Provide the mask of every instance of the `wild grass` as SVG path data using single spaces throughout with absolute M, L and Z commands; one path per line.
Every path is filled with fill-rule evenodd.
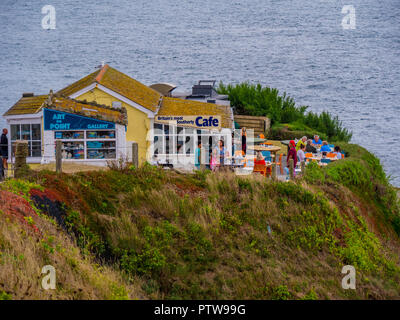
M 400 211 L 396 202 L 392 202 L 390 186 L 376 158 L 365 150 L 357 146 L 341 143 L 342 148 L 347 150 L 354 157 L 323 168 L 310 165 L 304 177 L 293 182 L 274 182 L 259 176 L 237 176 L 231 173 L 217 173 L 199 172 L 189 176 L 161 170 L 147 165 L 140 168 L 118 166 L 106 171 L 58 175 L 47 171 L 32 173 L 28 181 L 5 185 L 10 190 L 22 190 L 25 195 L 30 195 L 30 188 L 40 188 L 54 192 L 54 197 L 64 203 L 67 230 L 56 228 L 54 221 L 45 219 L 48 211 L 38 208 L 41 218 L 37 227 L 44 233 L 37 243 L 18 223 L 1 220 L 0 247 L 2 252 L 6 252 L 8 270 L 21 277 L 24 270 L 29 269 L 24 282 L 28 286 L 42 263 L 56 263 L 66 278 L 60 278 L 63 290 L 51 297 L 82 298 L 219 299 L 349 299 L 398 298 L 400 294 L 399 262 L 397 256 L 400 244 L 396 229 L 396 219 Z M 341 268 L 347 264 L 355 265 L 357 272 L 357 291 L 349 293 L 341 288 Z M 3 291 L 15 298 L 21 298 L 27 289 L 19 289 L 16 278 L 7 279 L 5 272 L 0 277 L 8 285 Z M 12 264 L 21 254 L 32 257 L 27 264 Z M 42 299 L 48 297 L 36 285 L 31 297 Z

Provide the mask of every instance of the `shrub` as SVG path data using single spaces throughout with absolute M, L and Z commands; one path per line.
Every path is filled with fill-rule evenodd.
M 291 299 L 292 295 L 289 291 L 286 285 L 281 285 L 274 288 L 273 287 L 271 298 L 273 300 L 287 300 Z
M 256 116 L 266 116 L 270 118 L 272 125 L 285 123 L 294 124 L 297 128 L 302 127 L 297 134 L 306 133 L 302 135 L 312 136 L 319 131 L 322 138 L 326 137 L 333 141 L 341 140 L 342 141 L 348 141 L 352 138 L 352 133 L 343 127 L 337 116 L 333 116 L 327 112 L 322 112 L 320 115 L 313 112 L 307 112 L 308 106 L 296 106 L 294 100 L 284 93 L 280 95 L 277 89 L 266 87 L 262 87 L 260 83 L 256 85 L 245 82 L 235 85 L 225 85 L 221 82 L 218 89 L 219 94 L 227 94 L 236 114 Z M 284 132 L 273 131 L 271 135 L 276 136 Z M 292 133 L 291 136 L 280 140 L 290 139 L 294 138 Z

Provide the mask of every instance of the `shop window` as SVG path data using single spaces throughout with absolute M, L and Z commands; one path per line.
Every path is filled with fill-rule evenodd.
M 87 131 L 87 139 L 115 139 L 115 131 Z
M 70 139 L 84 139 L 84 132 L 82 131 L 56 131 L 55 134 L 55 139 L 65 140 Z
M 62 158 L 65 159 L 72 159 L 79 160 L 84 159 L 84 142 L 82 141 L 75 141 L 67 142 L 63 141 L 62 144 Z
M 11 143 L 13 151 L 13 154 L 15 154 L 15 142 L 18 140 L 24 140 L 28 141 L 28 157 L 41 157 L 42 153 L 41 142 L 41 124 L 11 124 Z
M 164 143 L 164 137 L 162 136 L 154 136 L 154 154 L 162 154 L 164 153 L 163 149 Z
M 182 154 L 190 155 L 194 154 L 194 139 L 195 129 L 169 125 L 165 125 L 157 123 L 154 123 L 154 154 L 158 155 L 161 154 L 167 155 Z
M 65 159 L 79 160 L 108 159 L 116 159 L 116 147 L 115 130 L 99 130 L 93 131 L 87 130 L 89 131 L 55 131 L 55 139 L 61 140 L 63 145 L 62 152 L 62 157 Z
M 186 136 L 185 141 L 185 146 L 186 154 L 189 155 L 194 153 L 194 140 L 193 136 Z
M 116 145 L 115 141 L 87 141 L 87 159 L 115 159 L 116 157 Z

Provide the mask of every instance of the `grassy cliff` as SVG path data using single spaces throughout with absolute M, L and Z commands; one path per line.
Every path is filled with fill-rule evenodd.
M 187 176 L 147 166 L 138 169 L 126 167 L 105 171 L 58 175 L 49 171 L 34 172 L 24 180 L 9 180 L 0 186 L 0 298 L 18 299 L 22 298 L 158 299 L 380 299 L 400 297 L 399 253 L 400 245 L 400 206 L 396 191 L 389 183 L 377 158 L 359 146 L 342 143 L 342 148 L 349 152 L 350 157 L 321 169 L 312 165 L 308 167 L 305 176 L 294 182 L 273 182 L 259 176 L 239 177 L 232 174 L 214 174 L 203 172 Z M 57 269 L 57 290 L 41 290 L 41 267 L 48 263 Z M 357 273 L 357 290 L 341 289 L 342 267 L 349 264 L 355 266 Z

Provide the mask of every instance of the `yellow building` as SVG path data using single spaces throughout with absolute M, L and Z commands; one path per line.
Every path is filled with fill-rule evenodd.
M 211 146 L 216 144 L 217 140 L 223 139 L 227 148 L 232 147 L 231 132 L 233 128 L 233 114 L 230 106 L 168 97 L 105 64 L 101 68 L 55 93 L 57 97 L 72 99 L 89 103 L 93 102 L 99 105 L 104 105 L 116 109 L 126 109 L 127 115 L 126 143 L 124 147 L 129 155 L 132 142 L 137 142 L 139 151 L 139 164 L 154 159 L 154 154 L 160 159 L 179 159 L 186 163 L 193 163 L 195 146 L 199 138 L 207 142 Z M 24 97 L 4 115 L 9 123 L 29 123 L 31 117 L 36 125 L 42 116 L 40 112 L 45 96 Z M 165 117 L 177 117 L 181 120 L 163 121 L 160 116 Z

